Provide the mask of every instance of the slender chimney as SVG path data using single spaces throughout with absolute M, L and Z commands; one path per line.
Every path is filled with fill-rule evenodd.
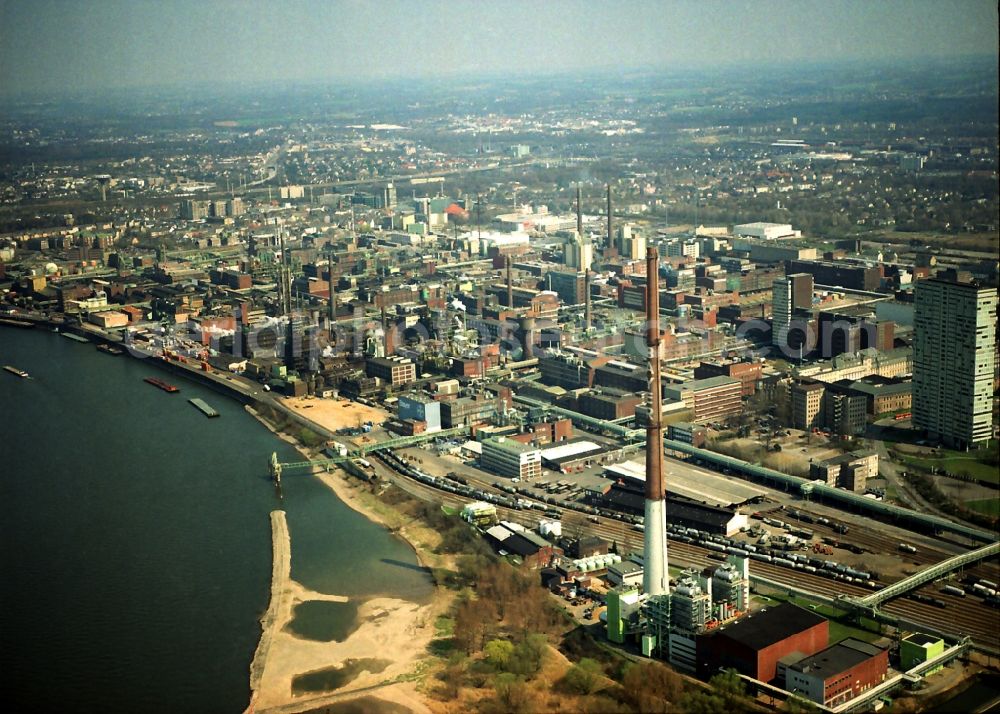
M 585 331 L 590 331 L 592 322 L 591 301 L 591 273 L 589 269 L 585 271 Z
M 658 296 L 658 251 L 651 247 L 647 251 L 647 287 L 646 300 L 647 346 L 649 350 L 650 392 L 650 419 L 647 428 L 644 527 L 644 563 L 643 586 L 646 595 L 662 595 L 668 593 L 667 547 L 665 513 L 665 489 L 663 477 L 662 390 L 659 352 L 660 336 Z
M 578 183 L 576 190 L 576 201 L 577 223 L 578 240 L 582 241 L 583 237 L 583 224 L 582 219 L 581 196 L 581 189 Z
M 512 272 L 511 259 L 508 254 L 506 257 L 506 280 L 507 302 L 507 307 L 513 310 Z
M 388 357 L 390 354 L 390 344 L 385 304 L 381 305 L 381 325 L 383 337 L 383 356 Z
M 607 186 L 607 233 L 605 249 L 610 248 L 613 244 L 612 219 L 612 193 L 610 183 Z
M 329 316 L 331 335 L 336 321 L 336 311 L 337 303 L 335 291 L 334 278 L 332 269 L 333 261 L 333 255 L 332 251 L 328 255 L 328 281 L 329 303 Z

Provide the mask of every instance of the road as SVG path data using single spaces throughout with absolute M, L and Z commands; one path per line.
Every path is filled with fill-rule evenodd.
M 865 437 L 870 438 L 879 457 L 879 475 L 896 488 L 898 498 L 904 505 L 914 510 L 932 514 L 976 528 L 981 527 L 965 521 L 953 515 L 944 512 L 926 500 L 909 485 L 903 475 L 904 471 L 893 461 L 885 441 L 880 437 L 887 426 L 897 424 L 886 419 L 871 425 Z

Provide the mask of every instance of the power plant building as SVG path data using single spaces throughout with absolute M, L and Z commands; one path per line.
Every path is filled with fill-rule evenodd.
M 885 681 L 888 668 L 888 651 L 867 643 L 852 638 L 848 638 L 813 655 L 788 666 L 785 672 L 785 689 L 799 693 L 817 704 L 832 708 L 841 705 Z
M 810 656 L 826 648 L 829 640 L 829 622 L 821 616 L 790 603 L 784 603 L 755 613 L 731 625 L 698 637 L 697 646 L 698 674 L 705 679 L 722 669 L 732 668 L 745 675 L 763 682 L 771 682 L 777 678 L 779 660 L 795 653 Z

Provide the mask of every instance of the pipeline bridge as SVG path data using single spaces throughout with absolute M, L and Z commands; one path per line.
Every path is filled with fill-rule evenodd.
M 884 602 L 938 579 L 962 567 L 996 555 L 1000 552 L 1000 542 L 994 542 L 971 551 L 954 556 L 924 569 L 912 575 L 865 596 L 857 598 L 844 595 L 838 600 L 857 609 L 872 613 Z
M 664 448 L 700 459 L 716 467 L 746 476 L 755 481 L 786 491 L 796 491 L 806 498 L 815 495 L 829 502 L 835 502 L 859 511 L 873 513 L 920 530 L 952 533 L 982 543 L 996 543 L 996 534 L 933 515 L 867 498 L 862 495 L 772 469 L 674 440 L 664 439 Z M 623 424 L 589 416 L 524 396 L 514 396 L 515 402 L 550 413 L 570 418 L 575 424 L 603 433 L 620 437 L 630 446 L 641 448 L 645 442 L 645 430 L 630 428 Z
M 268 463 L 271 479 L 280 483 L 283 474 L 290 471 L 302 471 L 311 469 L 315 467 L 327 467 L 339 465 L 350 459 L 360 458 L 367 454 L 380 451 L 406 448 L 434 439 L 455 436 L 464 436 L 468 434 L 468 427 L 460 426 L 438 431 L 396 438 L 382 441 L 367 443 L 341 454 L 324 459 L 302 461 L 298 462 L 278 462 L 277 455 L 274 451 Z

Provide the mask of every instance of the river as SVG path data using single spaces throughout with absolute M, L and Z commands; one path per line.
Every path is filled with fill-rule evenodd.
M 433 589 L 408 545 L 342 503 L 313 476 L 289 474 L 284 480 L 284 502 L 279 502 L 267 477 L 266 460 L 273 450 L 283 462 L 302 458 L 251 417 L 238 402 L 133 358 L 111 356 L 47 331 L 0 328 L 0 365 L 13 365 L 31 372 L 30 381 L 0 371 L 0 501 L 3 511 L 0 557 L 0 681 L 13 711 L 174 712 L 239 712 L 248 703 L 248 667 L 260 635 L 259 620 L 269 597 L 271 545 L 268 512 L 285 508 L 292 540 L 292 577 L 313 590 L 362 598 L 381 594 L 422 601 Z M 180 394 L 168 394 L 142 381 L 156 375 L 181 387 Z M 199 396 L 222 414 L 209 420 L 186 400 Z

